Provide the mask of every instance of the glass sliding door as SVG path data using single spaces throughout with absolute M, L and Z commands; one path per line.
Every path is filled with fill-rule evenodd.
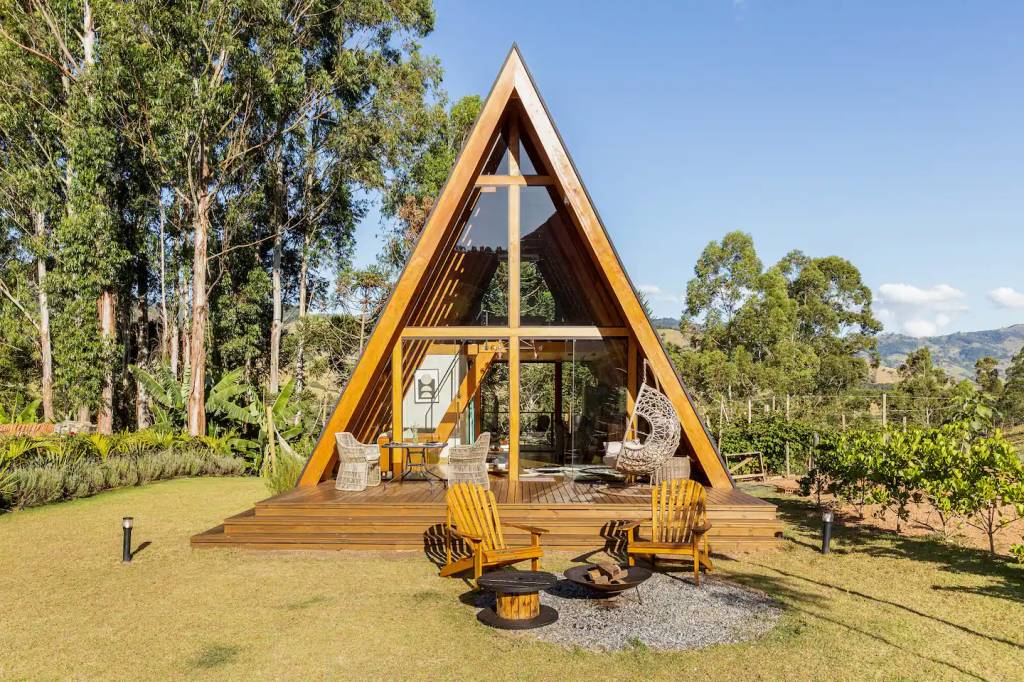
M 522 339 L 520 344 L 521 382 L 519 406 L 520 412 L 520 473 L 527 476 L 539 469 L 544 472 L 601 465 L 607 441 L 622 439 L 627 417 L 627 341 L 623 338 L 550 340 Z

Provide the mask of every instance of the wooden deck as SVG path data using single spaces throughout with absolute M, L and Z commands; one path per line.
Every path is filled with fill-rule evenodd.
M 440 482 L 409 481 L 371 488 L 361 492 L 336 491 L 332 480 L 313 487 L 299 488 L 257 503 L 254 508 L 225 520 L 223 524 L 191 538 L 193 547 L 240 547 L 256 549 L 411 550 L 436 551 L 445 518 L 444 485 Z M 557 479 L 524 481 L 512 486 L 505 478 L 492 478 L 492 489 L 499 504 L 503 521 L 523 523 L 547 528 L 552 532 L 544 537 L 544 546 L 554 549 L 581 550 L 613 548 L 622 542 L 618 528 L 624 521 L 650 518 L 650 496 L 642 490 L 630 491 Z M 773 505 L 736 489 L 708 489 L 708 515 L 713 527 L 709 535 L 715 553 L 757 550 L 775 546 L 780 542 L 782 528 Z M 510 528 L 507 538 L 510 544 L 528 541 L 528 535 Z

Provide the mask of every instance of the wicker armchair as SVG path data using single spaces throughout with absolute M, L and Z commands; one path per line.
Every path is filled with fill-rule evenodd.
M 381 485 L 381 476 L 378 445 L 363 445 L 349 432 L 336 433 L 336 440 L 339 462 L 338 474 L 336 481 L 336 489 L 347 491 L 361 491 L 367 487 Z
M 489 490 L 489 479 L 486 460 L 489 449 L 490 435 L 487 431 L 478 436 L 475 442 L 471 445 L 451 446 L 448 453 L 447 482 L 449 487 L 458 483 L 472 483 L 482 486 L 485 490 Z

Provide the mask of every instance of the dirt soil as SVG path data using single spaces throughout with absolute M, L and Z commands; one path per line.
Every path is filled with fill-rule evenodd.
M 958 546 L 988 550 L 988 539 L 984 531 L 967 524 L 961 519 L 951 520 L 945 530 L 937 512 L 928 503 L 911 504 L 909 509 L 910 519 L 900 524 L 900 533 L 909 536 L 944 536 Z M 850 525 L 858 525 L 896 532 L 897 518 L 894 512 L 883 510 L 880 505 L 864 505 L 862 518 L 858 509 L 852 505 L 841 504 L 836 507 L 837 522 Z M 1009 554 L 1010 545 L 1023 542 L 1024 520 L 1017 518 L 1012 507 L 1008 507 L 1004 510 L 1008 517 L 1017 519 L 995 535 L 996 551 L 1001 554 Z M 800 495 L 797 477 L 769 479 L 768 484 L 780 492 Z M 822 504 L 835 504 L 835 498 L 830 495 L 822 495 Z

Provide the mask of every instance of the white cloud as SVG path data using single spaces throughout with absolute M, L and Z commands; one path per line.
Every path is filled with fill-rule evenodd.
M 1024 293 L 1018 292 L 1010 287 L 999 287 L 988 292 L 988 298 L 999 307 L 1006 308 L 1017 308 L 1024 307 Z
M 948 284 L 940 284 L 929 287 L 921 287 L 904 283 L 887 283 L 881 285 L 878 290 L 876 314 L 887 328 L 914 336 L 930 336 L 939 333 L 949 326 L 958 316 L 969 309 L 966 301 L 967 295 L 962 291 Z
M 903 322 L 901 326 L 904 332 L 912 336 L 918 337 L 931 336 L 935 334 L 938 330 L 938 323 L 919 318 L 914 318 Z
M 656 315 L 674 317 L 679 317 L 681 308 L 685 303 L 683 294 L 675 294 L 655 284 L 641 284 L 636 287 L 639 292 L 645 295 Z
M 967 308 L 962 302 L 966 297 L 965 293 L 947 284 L 941 284 L 928 288 L 922 288 L 912 285 L 900 283 L 884 284 L 879 287 L 880 299 L 890 304 L 921 305 L 936 309 L 963 310 Z
M 682 295 L 673 293 L 665 290 L 659 286 L 654 284 L 642 284 L 637 286 L 638 291 L 646 295 L 650 301 L 661 301 L 666 302 L 681 303 L 683 299 Z

